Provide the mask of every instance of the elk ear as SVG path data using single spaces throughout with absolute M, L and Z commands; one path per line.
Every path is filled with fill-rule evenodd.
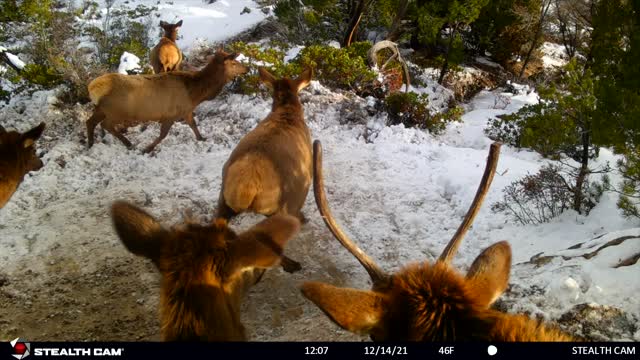
M 484 304 L 488 307 L 506 290 L 508 284 L 511 265 L 511 250 L 509 244 L 505 241 L 494 244 L 487 248 L 475 259 L 467 273 L 466 277 L 472 284 L 478 296 L 480 296 L 480 302 Z
M 111 212 L 112 220 L 117 234 L 122 242 L 129 251 L 136 255 L 143 256 L 155 261 L 160 258 L 161 244 L 167 234 L 167 230 L 162 227 L 155 218 L 143 210 L 133 205 L 123 201 L 117 201 L 112 205 Z
M 273 84 L 275 83 L 276 79 L 271 73 L 261 66 L 258 70 L 260 78 L 261 81 L 266 85 L 272 88 L 273 88 Z
M 231 243 L 229 251 L 229 262 L 226 269 L 226 273 L 231 276 L 241 271 L 251 268 L 269 268 L 279 263 L 285 246 L 288 241 L 296 235 L 300 228 L 300 223 L 298 219 L 294 217 L 286 215 L 275 215 L 259 223 L 241 235 Z
M 297 89 L 298 92 L 308 86 L 313 76 L 313 69 L 309 67 L 304 71 L 300 75 L 295 81 Z
M 318 282 L 307 282 L 302 285 L 301 290 L 303 295 L 314 303 L 333 321 L 338 325 L 347 330 L 355 333 L 366 334 L 379 325 L 384 314 L 385 302 L 382 296 L 372 291 L 347 288 L 341 288 Z
M 32 129 L 21 135 L 21 138 L 23 145 L 24 148 L 28 148 L 34 145 L 35 141 L 41 136 L 45 128 L 45 123 L 43 122 L 37 126 Z
M 225 56 L 225 60 L 234 60 L 238 57 L 239 53 L 235 52 L 230 54 L 229 54 Z
M 168 23 L 162 20 L 161 19 L 159 26 L 161 27 L 165 27 Z
M 174 25 L 177 27 L 181 27 L 183 23 L 183 20 L 181 20 Z
M 6 133 L 6 132 L 5 128 L 1 125 L 0 126 L 0 135 Z

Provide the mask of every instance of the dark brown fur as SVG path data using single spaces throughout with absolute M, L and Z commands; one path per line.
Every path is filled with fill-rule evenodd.
M 202 70 L 195 72 L 176 71 L 154 75 L 139 75 L 105 74 L 92 81 L 89 85 L 89 94 L 92 101 L 96 106 L 93 114 L 87 123 L 88 147 L 93 145 L 95 127 L 99 124 L 128 147 L 132 146 L 131 142 L 117 130 L 121 128 L 126 128 L 154 121 L 161 123 L 161 132 L 159 137 L 143 151 L 150 152 L 165 138 L 174 122 L 183 118 L 191 128 L 198 140 L 204 140 L 199 131 L 193 118 L 193 111 L 201 102 L 215 98 L 222 90 L 224 85 L 236 77 L 247 72 L 247 68 L 235 60 L 236 54 L 228 54 L 219 50 L 216 54 Z
M 183 59 L 183 56 L 176 43 L 178 30 L 182 25 L 182 19 L 178 23 L 170 24 L 163 21 L 160 22 L 160 27 L 164 28 L 164 35 L 159 42 L 150 52 L 150 61 L 154 71 L 157 74 L 163 72 L 175 71 L 180 70 L 180 65 Z
M 301 212 L 310 187 L 312 174 L 311 149 L 311 135 L 305 122 L 303 109 L 297 92 L 308 84 L 312 75 L 309 69 L 296 80 L 286 79 L 275 80 L 265 69 L 260 69 L 262 80 L 273 89 L 273 104 L 271 113 L 253 130 L 244 136 L 233 151 L 223 168 L 221 190 L 218 203 L 218 217 L 229 219 L 240 213 L 249 211 L 269 216 L 276 214 L 289 214 L 303 218 Z M 300 266 L 289 262 L 284 265 L 290 264 L 294 267 L 288 270 L 294 271 Z
M 244 328 L 240 320 L 240 305 L 243 294 L 258 280 L 264 270 L 277 264 L 285 244 L 299 229 L 298 219 L 288 216 L 280 216 L 269 218 L 242 234 L 237 234 L 227 226 L 226 221 L 220 219 L 209 225 L 184 224 L 166 230 L 150 215 L 135 206 L 122 202 L 116 202 L 112 208 L 112 216 L 115 228 L 124 245 L 133 253 L 151 259 L 160 271 L 162 277 L 161 284 L 160 309 L 163 339 L 167 341 L 237 341 L 246 340 Z
M 22 134 L 15 131 L 7 131 L 0 125 L 0 208 L 4 207 L 21 183 L 28 172 L 38 170 L 44 165 L 36 154 L 35 142 L 41 135 L 46 125 L 42 122 L 40 125 Z

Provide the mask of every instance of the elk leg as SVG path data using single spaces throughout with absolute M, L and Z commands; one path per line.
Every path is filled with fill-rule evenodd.
M 105 116 L 100 110 L 96 109 L 90 118 L 86 121 L 87 133 L 87 139 L 88 147 L 91 148 L 94 143 L 94 137 L 95 127 L 104 120 Z
M 112 135 L 120 140 L 127 148 L 131 148 L 132 147 L 132 143 L 122 134 L 116 129 L 115 128 L 113 124 L 107 124 L 103 123 L 102 126 L 108 132 Z
M 161 124 L 161 128 L 159 137 L 151 144 L 147 147 L 144 149 L 143 153 L 148 153 L 150 152 L 168 135 L 169 131 L 173 124 L 173 121 L 166 121 Z
M 294 273 L 302 269 L 302 267 L 300 263 L 284 255 L 283 255 L 281 259 L 281 265 L 284 271 L 290 273 Z
M 307 217 L 306 217 L 302 211 L 300 211 L 297 216 L 301 224 L 306 224 L 308 221 Z
M 221 190 L 218 202 L 218 204 L 216 212 L 216 218 L 223 218 L 227 220 L 228 221 L 237 215 L 237 212 L 235 211 L 227 205 L 223 195 L 223 191 Z
M 196 139 L 200 141 L 204 141 L 205 139 L 200 133 L 195 122 L 194 118 L 194 114 L 191 112 L 186 116 L 184 118 L 185 122 L 188 124 L 194 133 L 196 137 Z

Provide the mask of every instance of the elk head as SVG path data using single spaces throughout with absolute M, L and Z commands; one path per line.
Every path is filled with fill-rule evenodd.
M 232 81 L 236 77 L 245 74 L 249 71 L 249 68 L 236 60 L 239 54 L 234 52 L 235 53 L 228 53 L 221 49 L 219 49 L 210 59 L 211 62 L 223 67 L 224 71 L 224 81 L 227 82 Z
M 177 38 L 177 30 L 182 26 L 183 22 L 181 19 L 179 22 L 173 24 L 165 22 L 166 21 L 160 21 L 160 26 L 164 31 L 164 37 L 166 37 L 174 41 L 175 42 Z
M 312 68 L 307 68 L 294 80 L 287 78 L 277 79 L 270 73 L 266 69 L 262 67 L 258 69 L 259 73 L 260 79 L 266 86 L 272 90 L 273 94 L 273 109 L 288 104 L 299 104 L 298 93 L 303 89 L 308 86 L 313 76 L 313 72 Z
M 336 238 L 364 267 L 372 279 L 372 291 L 338 287 L 318 282 L 308 282 L 302 285 L 302 294 L 312 301 L 336 323 L 345 329 L 356 333 L 369 334 L 373 340 L 451 341 L 480 339 L 483 333 L 488 337 L 492 314 L 487 313 L 489 307 L 506 288 L 511 264 L 511 251 L 507 242 L 500 242 L 484 250 L 476 259 L 464 278 L 448 264 L 478 211 L 490 185 L 497 166 L 500 144 L 494 143 L 491 147 L 487 165 L 475 198 L 461 225 L 435 264 L 426 263 L 410 265 L 392 275 L 386 273 L 340 230 L 329 210 L 323 184 L 321 144 L 318 140 L 314 144 L 314 196 L 325 223 Z
M 247 288 L 257 282 L 265 269 L 279 264 L 285 244 L 298 232 L 300 225 L 296 218 L 284 215 L 273 216 L 259 223 L 244 233 L 238 234 L 228 227 L 226 220 L 218 219 L 211 224 L 203 225 L 187 223 L 170 228 L 163 227 L 154 217 L 133 205 L 120 201 L 113 204 L 111 213 L 115 229 L 120 239 L 127 249 L 134 254 L 148 258 L 155 264 L 162 276 L 161 305 L 162 331 L 164 340 L 244 340 L 244 329 L 239 319 L 240 298 Z

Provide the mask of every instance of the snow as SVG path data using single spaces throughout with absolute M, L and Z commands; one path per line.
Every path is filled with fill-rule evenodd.
M 128 74 L 128 72 L 133 70 L 140 69 L 140 59 L 135 55 L 125 51 L 120 58 L 120 62 L 118 68 L 118 73 L 123 74 Z
M 139 150 L 157 137 L 160 127 L 153 123 L 146 131 L 132 127 L 126 135 L 137 149 L 128 150 L 109 134 L 88 151 L 81 141 L 85 139 L 84 121 L 92 114 L 90 106 L 78 106 L 72 116 L 53 107 L 54 92 L 37 92 L 31 97 L 13 97 L 8 105 L 0 110 L 0 123 L 6 128 L 25 130 L 44 120 L 48 127 L 38 144 L 45 166 L 27 177 L 7 205 L 0 212 L 0 262 L 4 272 L 19 274 L 27 263 L 30 271 L 47 274 L 55 248 L 56 260 L 80 273 L 95 272 L 100 261 L 130 257 L 113 232 L 108 209 L 114 200 L 125 199 L 144 207 L 167 225 L 182 221 L 184 211 L 188 210 L 198 217 L 209 217 L 214 211 L 220 187 L 222 167 L 237 141 L 270 112 L 272 100 L 226 93 L 196 108 L 197 123 L 207 141 L 197 142 L 188 126 L 178 122 L 152 155 L 144 155 Z M 516 93 L 483 90 L 467 105 L 461 122 L 450 125 L 442 136 L 435 137 L 424 131 L 397 126 L 385 126 L 385 114 L 365 117 L 361 123 L 344 123 L 343 116 L 354 109 L 373 105 L 375 101 L 334 93 L 315 80 L 301 94 L 306 120 L 314 138 L 323 142 L 325 183 L 329 203 L 336 219 L 346 233 L 387 271 L 394 271 L 413 261 L 435 260 L 450 239 L 472 201 L 485 164 L 490 141 L 482 131 L 490 119 L 539 101 L 536 92 L 513 83 Z M 640 251 L 640 242 L 636 239 L 605 247 L 589 259 L 583 256 L 622 236 L 640 236 L 639 223 L 621 217 L 614 194 L 606 193 L 588 217 L 569 211 L 547 224 L 519 226 L 506 215 L 490 211 L 491 204 L 501 199 L 502 190 L 512 182 L 539 169 L 549 161 L 538 154 L 504 145 L 493 185 L 453 263 L 464 271 L 483 248 L 506 239 L 512 246 L 513 260 L 510 283 L 514 289 L 543 289 L 539 294 L 517 297 L 517 291 L 504 295 L 511 300 L 510 312 L 526 312 L 554 320 L 578 303 L 588 302 L 617 307 L 640 319 L 640 283 L 637 279 L 640 264 L 614 268 L 620 260 Z M 287 275 L 278 269 L 268 272 L 244 305 L 256 313 L 283 316 L 284 326 L 262 321 L 260 315 L 244 319 L 253 340 L 327 340 L 318 334 L 331 333 L 331 339 L 359 339 L 338 330 L 321 312 L 301 296 L 296 288 L 302 281 L 321 280 L 342 286 L 367 288 L 368 276 L 359 264 L 331 237 L 315 207 L 313 195 L 309 194 L 303 210 L 309 221 L 285 252 L 303 264 L 302 272 Z M 161 4 L 163 21 L 184 20 L 179 46 L 189 48 L 202 39 L 216 42 L 245 29 L 264 17 L 251 0 L 219 1 L 209 6 L 197 0 Z M 412 87 L 412 91 L 429 94 L 430 105 L 440 109 L 453 94 L 433 81 L 427 69 L 418 76 L 425 85 Z M 247 229 L 260 217 L 244 214 L 231 224 L 237 230 Z M 598 163 L 615 163 L 618 156 L 603 148 Z M 137 264 L 140 276 L 153 279 L 154 270 Z M 542 265 L 533 264 L 532 257 L 551 256 L 551 261 Z M 251 14 L 239 15 L 244 6 L 252 8 Z M 504 107 L 497 108 L 498 99 L 508 99 Z M 611 175 L 613 183 L 620 180 L 616 174 Z
M 501 68 L 503 67 L 499 64 L 486 58 L 486 57 L 477 56 L 476 58 L 475 56 L 475 61 L 481 64 L 496 68 Z
M 7 52 L 6 51 L 6 55 L 10 62 L 19 69 L 23 69 L 26 65 L 19 57 L 11 53 Z
M 150 7 L 157 6 L 156 14 L 153 18 L 156 24 L 162 20 L 173 23 L 183 19 L 183 25 L 179 30 L 178 45 L 183 52 L 188 53 L 193 46 L 201 42 L 214 43 L 222 41 L 231 35 L 239 33 L 250 28 L 265 19 L 268 15 L 261 11 L 255 1 L 249 0 L 219 0 L 211 4 L 207 4 L 202 0 L 181 0 L 177 1 L 155 0 L 130 0 L 126 6 L 133 8 L 140 4 Z M 240 15 L 245 7 L 249 8 L 251 12 Z M 124 2 L 118 1 L 115 6 L 121 6 Z M 104 7 L 105 1 L 101 0 L 100 2 Z
M 304 49 L 304 46 L 295 46 L 291 48 L 290 48 L 285 55 L 284 59 L 283 59 L 285 63 L 287 63 L 296 58 L 300 52 L 301 51 Z
M 548 42 L 544 42 L 542 45 L 541 50 L 543 54 L 542 59 L 543 63 L 546 68 L 561 67 L 567 64 L 567 58 L 565 49 L 562 45 Z

